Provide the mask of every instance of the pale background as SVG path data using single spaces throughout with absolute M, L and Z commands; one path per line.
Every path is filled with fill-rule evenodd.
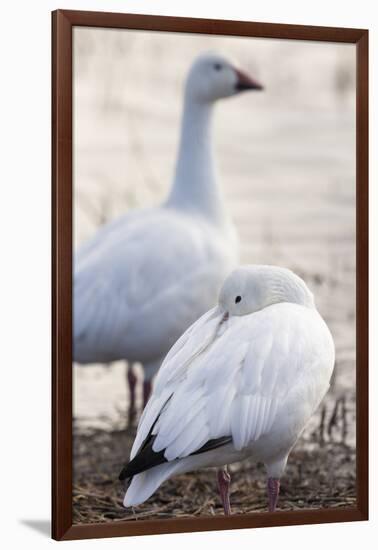
M 336 343 L 336 374 L 332 389 L 324 402 L 326 426 L 332 417 L 338 400 L 345 399 L 345 416 L 340 403 L 333 438 L 339 441 L 345 428 L 349 445 L 354 446 L 355 399 L 355 45 L 116 30 L 77 28 L 74 32 L 74 248 L 94 233 L 100 225 L 133 208 L 158 204 L 168 193 L 174 168 L 181 115 L 183 82 L 192 60 L 200 53 L 211 50 L 224 52 L 265 86 L 264 92 L 244 94 L 218 103 L 215 118 L 214 136 L 221 184 L 241 241 L 241 263 L 270 263 L 291 268 L 303 277 L 314 292 L 318 306 L 330 327 Z M 75 428 L 101 427 L 105 429 L 122 428 L 125 420 L 126 390 L 124 364 L 119 363 L 109 368 L 74 368 Z M 320 421 L 322 406 L 301 439 L 312 441 L 312 433 Z
M 3 181 L 9 181 L 2 207 L 1 228 L 2 245 L 6 255 L 2 263 L 9 268 L 3 271 L 3 287 L 2 316 L 6 321 L 7 335 L 3 340 L 4 391 L 1 399 L 3 427 L 3 435 L 9 442 L 1 456 L 3 477 L 1 498 L 2 540 L 7 548 L 50 548 L 52 543 L 45 534 L 50 513 L 50 350 L 49 346 L 50 330 L 50 234 L 48 230 L 50 215 L 50 10 L 58 7 L 204 17 L 233 18 L 273 22 L 362 27 L 371 28 L 371 119 L 376 118 L 378 71 L 375 55 L 378 45 L 375 6 L 370 0 L 362 0 L 356 4 L 347 4 L 343 1 L 320 0 L 316 3 L 304 3 L 298 0 L 275 1 L 269 0 L 259 3 L 250 3 L 240 0 L 224 3 L 160 0 L 133 0 L 121 2 L 117 0 L 56 0 L 38 4 L 21 1 L 6 4 L 3 19 L 7 22 L 1 35 L 3 59 L 2 72 L 2 139 L 8 153 L 2 157 Z M 195 545 L 216 544 L 220 548 L 232 545 L 271 548 L 283 547 L 316 549 L 340 543 L 345 550 L 355 550 L 363 539 L 370 547 L 378 532 L 377 497 L 377 429 L 373 420 L 370 431 L 371 479 L 371 522 L 309 526 L 148 537 L 143 538 L 72 542 L 63 544 L 65 548 L 134 548 L 141 550 L 145 548 L 191 548 Z M 372 185 L 371 194 L 371 252 L 377 249 L 377 193 Z M 371 292 L 371 333 L 376 335 L 378 303 L 375 283 Z M 378 381 L 376 369 L 371 369 L 371 418 L 377 419 L 378 407 L 374 394 Z M 371 262 L 371 281 L 378 281 L 378 261 L 375 253 Z M 376 157 L 371 155 L 371 180 L 375 181 L 378 175 Z M 377 151 L 377 129 L 371 129 L 371 151 Z M 376 339 L 372 339 L 371 365 L 375 364 L 377 356 Z M 20 344 L 20 327 L 23 340 Z

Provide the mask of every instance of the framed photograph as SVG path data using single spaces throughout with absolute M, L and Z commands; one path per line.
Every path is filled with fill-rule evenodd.
M 52 13 L 52 205 L 53 257 L 52 536 L 58 540 L 368 520 L 368 30 L 59 10 Z

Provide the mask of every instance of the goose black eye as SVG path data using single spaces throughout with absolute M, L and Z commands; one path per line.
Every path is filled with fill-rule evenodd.
M 214 64 L 214 68 L 216 71 L 220 71 L 222 69 L 222 65 L 220 63 L 216 63 Z
M 235 299 L 235 303 L 239 303 L 241 300 L 242 299 L 241 296 L 237 296 Z

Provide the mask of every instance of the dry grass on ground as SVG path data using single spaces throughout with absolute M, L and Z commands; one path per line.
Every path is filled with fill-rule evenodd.
M 223 513 L 218 495 L 214 471 L 206 470 L 185 474 L 168 481 L 145 503 L 132 510 L 122 508 L 123 488 L 117 477 L 128 454 L 136 432 L 132 429 L 125 431 L 110 431 L 94 430 L 87 433 L 77 433 L 74 438 L 75 448 L 75 464 L 73 510 L 75 523 L 85 523 L 148 519 L 158 519 L 206 515 L 218 515 Z M 322 443 L 315 441 L 298 444 L 290 456 L 285 476 L 281 483 L 280 509 L 291 510 L 308 508 L 353 506 L 355 502 L 355 451 L 342 442 L 330 441 Z M 234 514 L 266 511 L 265 474 L 263 466 L 245 462 L 231 466 L 231 506 Z

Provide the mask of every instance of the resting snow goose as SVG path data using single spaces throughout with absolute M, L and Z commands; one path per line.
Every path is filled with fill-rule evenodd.
M 248 458 L 265 464 L 268 478 L 269 511 L 274 511 L 277 504 L 280 482 L 290 452 L 308 421 L 327 391 L 334 365 L 334 346 L 332 336 L 316 308 L 312 294 L 302 279 L 288 269 L 271 266 L 245 266 L 237 269 L 226 280 L 220 292 L 219 305 L 205 314 L 185 332 L 169 352 L 158 373 L 154 390 L 141 418 L 129 462 L 120 475 L 120 479 L 132 479 L 123 501 L 126 507 L 138 505 L 150 497 L 163 482 L 174 475 L 206 467 L 217 467 L 219 490 L 225 514 L 230 514 L 228 464 Z
M 130 393 L 130 420 L 135 414 L 135 376 L 131 363 L 138 361 L 144 365 L 144 404 L 147 400 L 151 387 L 151 380 L 168 350 L 189 325 L 216 303 L 218 291 L 225 277 L 237 263 L 238 247 L 236 232 L 227 213 L 220 188 L 215 177 L 212 152 L 211 125 L 214 104 L 217 100 L 235 95 L 244 90 L 260 90 L 261 86 L 223 57 L 215 54 L 201 55 L 189 71 L 185 88 L 181 135 L 174 179 L 169 197 L 163 204 L 155 208 L 136 210 L 105 226 L 77 251 L 74 266 L 74 360 L 81 364 L 109 362 L 122 359 L 129 361 L 128 378 Z

